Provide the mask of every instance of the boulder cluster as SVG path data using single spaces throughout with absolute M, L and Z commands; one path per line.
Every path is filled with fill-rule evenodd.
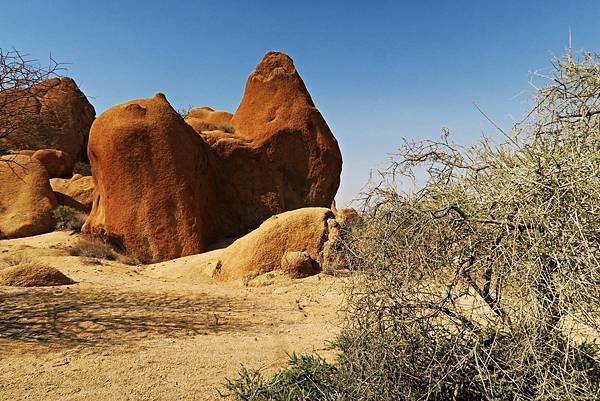
M 320 270 L 328 243 L 335 239 L 329 228 L 337 218 L 330 208 L 339 185 L 342 161 L 337 141 L 314 104 L 291 59 L 283 53 L 269 51 L 249 76 L 241 103 L 234 114 L 205 107 L 193 109 L 181 116 L 160 92 L 151 98 L 132 100 L 110 108 L 95 118 L 93 108 L 71 79 L 52 80 L 31 120 L 39 123 L 34 134 L 20 133 L 11 139 L 14 154 L 3 157 L 0 169 L 0 237 L 11 238 L 38 234 L 52 229 L 52 209 L 59 203 L 89 213 L 82 232 L 99 238 L 145 263 L 151 263 L 203 252 L 216 242 L 229 238 L 240 238 L 225 250 L 215 276 L 223 280 L 233 280 L 281 268 L 294 277 L 302 277 Z M 90 160 L 92 176 L 72 175 L 75 163 Z
M 71 78 L 64 77 L 46 80 L 30 88 L 27 96 L 16 96 L 16 100 L 4 98 L 15 95 L 9 91 L 0 92 L 0 102 L 3 106 L 2 112 L 17 122 L 13 124 L 4 118 L 0 119 L 3 124 L 12 125 L 8 136 L 0 138 L 0 145 L 19 150 L 24 149 L 36 150 L 43 149 L 55 149 L 65 152 L 75 161 L 86 158 L 87 139 L 90 128 L 95 116 L 95 110 L 86 97 Z
M 0 103 L 6 118 L 0 118 L 0 123 L 10 125 L 8 133 L 0 138 L 0 145 L 4 148 L 12 149 L 13 153 L 0 158 L 0 239 L 30 236 L 48 232 L 54 228 L 53 209 L 64 200 L 70 197 L 69 193 L 63 193 L 61 189 L 54 189 L 53 181 L 72 177 L 75 163 L 87 160 L 87 145 L 90 128 L 95 118 L 95 110 L 73 80 L 66 77 L 44 81 L 30 88 L 27 96 L 15 96 L 16 101 L 11 100 L 14 93 L 10 91 L 0 92 Z M 93 184 L 89 179 L 87 191 L 93 191 Z M 4 127 L 0 127 L 0 131 L 5 132 Z

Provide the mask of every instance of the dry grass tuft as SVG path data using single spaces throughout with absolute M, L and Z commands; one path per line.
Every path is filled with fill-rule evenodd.
M 118 259 L 118 254 L 107 244 L 99 240 L 93 239 L 94 240 L 81 239 L 74 245 L 67 250 L 71 256 L 79 256 L 88 258 L 109 260 L 113 261 Z
M 131 255 L 118 253 L 109 245 L 97 239 L 81 239 L 75 244 L 67 249 L 71 256 L 79 256 L 85 258 L 87 264 L 102 264 L 102 260 L 116 261 L 122 264 L 133 266 L 140 265 L 141 263 L 138 259 Z
M 16 266 L 21 264 L 30 263 L 31 261 L 30 259 L 22 254 L 18 253 L 20 254 L 14 254 L 0 259 L 0 268 L 5 267 L 9 267 Z
M 118 254 L 117 260 L 119 263 L 131 266 L 135 266 L 143 264 L 137 259 L 137 258 L 131 255 L 125 254 L 126 255 L 120 254 Z

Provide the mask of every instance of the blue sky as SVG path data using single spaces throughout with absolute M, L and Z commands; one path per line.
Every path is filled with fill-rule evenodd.
M 99 113 L 112 105 L 131 99 L 150 96 L 159 91 L 164 92 L 175 108 L 205 105 L 234 112 L 239 102 L 247 76 L 268 49 L 284 51 L 293 58 L 316 104 L 327 120 L 342 148 L 344 167 L 338 203 L 346 204 L 355 197 L 368 178 L 369 170 L 384 165 L 388 154 L 398 146 L 402 138 L 438 138 L 442 126 L 449 127 L 456 141 L 470 143 L 492 128 L 473 106 L 474 101 L 504 126 L 524 113 L 530 96 L 528 83 L 530 71 L 548 67 L 550 56 L 561 54 L 568 45 L 570 28 L 574 49 L 598 50 L 600 43 L 600 1 L 460 1 L 205 1 L 20 1 L 3 3 L 0 15 L 0 48 L 14 47 L 43 61 L 51 53 L 57 60 L 70 63 L 68 74 L 76 79 Z

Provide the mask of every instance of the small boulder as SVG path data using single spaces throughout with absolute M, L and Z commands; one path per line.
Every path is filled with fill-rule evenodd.
M 37 159 L 43 164 L 47 171 L 49 178 L 69 178 L 73 173 L 74 163 L 68 153 L 54 149 L 43 149 L 35 151 L 30 156 Z M 29 154 L 29 152 L 25 153 L 21 150 L 18 154 Z
M 50 185 L 46 170 L 39 160 L 25 155 L 11 155 L 0 158 L 0 209 L 0 238 L 14 238 L 32 236 L 52 231 L 54 226 L 52 210 L 57 204 L 55 196 Z
M 307 252 L 290 251 L 286 251 L 282 257 L 280 267 L 283 272 L 292 278 L 301 278 L 311 276 L 320 272 L 319 264 L 311 258 Z
M 68 206 L 86 213 L 90 213 L 94 197 L 94 190 L 95 186 L 92 176 L 83 176 L 79 174 L 75 174 L 71 179 L 56 178 L 50 179 L 50 184 L 55 194 L 58 204 Z
M 237 240 L 224 250 L 220 258 L 220 264 L 214 275 L 218 280 L 225 281 L 252 278 L 271 271 L 282 268 L 282 259 L 289 273 L 303 275 L 320 271 L 319 263 L 322 259 L 322 251 L 329 238 L 328 233 L 328 220 L 334 217 L 330 209 L 322 208 L 303 208 L 273 216 L 267 220 L 255 230 Z M 311 261 L 311 267 L 301 264 L 305 254 Z M 284 255 L 291 250 L 291 255 L 284 260 Z
M 342 249 L 344 240 L 351 225 L 360 219 L 360 216 L 356 210 L 352 208 L 344 208 L 338 209 L 334 207 L 333 211 L 335 219 L 328 219 L 328 227 L 329 239 L 324 245 L 322 254 L 323 258 L 321 264 L 324 271 L 332 271 L 346 268 L 348 264 L 346 256 Z
M 233 128 L 231 124 L 232 114 L 224 111 L 216 111 L 209 107 L 205 107 L 195 108 L 189 111 L 184 120 L 198 132 L 201 133 L 207 131 L 214 131 L 219 130 L 225 132 L 232 132 Z

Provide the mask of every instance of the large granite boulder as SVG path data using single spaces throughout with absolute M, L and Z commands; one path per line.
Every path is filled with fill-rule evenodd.
M 291 59 L 283 53 L 269 51 L 249 76 L 241 103 L 227 126 L 228 117 L 226 113 L 199 109 L 192 110 L 186 119 L 212 147 L 218 167 L 214 172 L 216 180 L 220 183 L 218 192 L 220 209 L 227 212 L 217 213 L 217 225 L 225 236 L 240 236 L 255 228 L 272 215 L 303 207 L 329 207 L 339 186 L 342 162 L 341 154 L 336 140 L 311 98 Z M 208 131 L 202 129 L 201 120 L 207 123 L 219 121 L 223 129 Z
M 75 162 L 86 158 L 86 149 L 89 130 L 95 116 L 95 110 L 73 80 L 67 77 L 49 79 L 34 86 L 27 90 L 10 90 L 0 93 L 0 104 L 3 104 L 0 120 L 0 144 L 12 150 L 29 149 L 33 150 L 46 149 L 56 149 L 68 153 L 71 158 Z
M 272 215 L 304 207 L 329 207 L 338 188 L 342 162 L 337 142 L 312 101 L 290 58 L 282 53 L 270 52 L 249 77 L 242 103 L 234 115 L 205 108 L 191 110 L 186 117 L 187 124 L 161 94 L 149 99 L 134 100 L 111 108 L 98 117 L 92 126 L 88 148 L 96 190 L 92 210 L 83 230 L 112 242 L 144 262 L 154 262 L 201 252 L 212 242 L 227 237 L 238 237 L 251 231 Z
M 159 261 L 202 252 L 205 248 L 210 235 L 209 212 L 214 206 L 209 171 L 209 147 L 170 105 L 163 94 L 156 94 L 153 98 L 130 101 L 111 108 L 100 115 L 93 124 L 89 140 L 88 153 L 93 172 L 95 192 L 92 210 L 83 228 L 83 232 L 95 235 L 119 248 L 125 249 L 142 262 Z

